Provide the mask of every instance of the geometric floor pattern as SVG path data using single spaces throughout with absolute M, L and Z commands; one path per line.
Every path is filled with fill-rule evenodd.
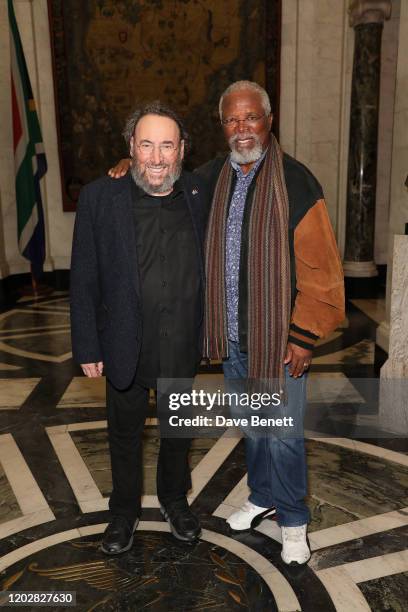
M 370 424 L 375 416 L 366 408 L 364 392 L 353 380 L 375 378 L 374 340 L 384 301 L 359 300 L 349 304 L 347 323 L 317 346 L 309 380 L 309 412 L 319 416 L 306 430 L 309 473 L 310 543 L 313 554 L 308 565 L 298 570 L 285 566 L 280 559 L 280 530 L 275 521 L 267 519 L 249 533 L 232 534 L 224 519 L 247 498 L 247 491 L 243 439 L 227 432 L 216 439 L 196 439 L 191 452 L 192 489 L 188 500 L 202 522 L 203 534 L 198 543 L 189 546 L 175 540 L 161 519 L 155 487 L 155 470 L 159 442 L 153 405 L 145 426 L 143 466 L 144 472 L 143 512 L 131 551 L 116 558 L 106 558 L 98 548 L 108 518 L 107 505 L 111 482 L 106 430 L 104 379 L 87 380 L 71 359 L 68 295 L 58 292 L 36 301 L 26 299 L 0 317 L 0 591 L 76 591 L 76 609 L 83 610 L 129 610 L 176 611 L 238 610 L 303 612 L 404 611 L 408 596 L 408 441 L 386 435 L 371 436 Z M 223 382 L 219 363 L 201 368 L 201 379 Z M 358 437 L 349 438 L 350 421 L 358 424 Z M 316 423 L 324 420 L 324 435 L 316 433 Z

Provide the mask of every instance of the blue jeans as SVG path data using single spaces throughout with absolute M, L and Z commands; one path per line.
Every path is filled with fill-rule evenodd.
M 246 433 L 245 442 L 246 459 L 248 472 L 248 485 L 251 491 L 249 501 L 260 507 L 276 507 L 278 523 L 282 526 L 298 526 L 309 522 L 310 514 L 304 500 L 307 492 L 307 470 L 303 434 L 303 420 L 306 404 L 306 375 L 296 379 L 289 376 L 288 369 L 286 369 L 286 382 L 287 404 L 284 408 L 288 414 L 302 420 L 302 437 L 275 436 L 271 433 L 262 437 Z M 229 341 L 229 358 L 224 361 L 223 368 L 228 391 L 232 391 L 234 386 L 233 380 L 246 379 L 248 374 L 248 354 L 240 352 L 238 343 Z M 235 412 L 237 407 L 232 405 L 230 411 Z

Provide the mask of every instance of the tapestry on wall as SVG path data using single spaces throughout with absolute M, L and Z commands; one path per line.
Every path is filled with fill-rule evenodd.
M 240 79 L 254 80 L 266 87 L 271 96 L 277 126 L 279 86 L 280 0 L 88 0 L 82 3 L 75 0 L 48 0 L 52 45 L 56 104 L 64 210 L 74 210 L 81 186 L 101 175 L 127 152 L 121 135 L 126 117 L 137 104 L 159 99 L 178 111 L 184 118 L 193 142 L 193 147 L 186 162 L 189 168 L 197 166 L 225 149 L 218 116 L 218 102 L 220 94 L 231 82 Z

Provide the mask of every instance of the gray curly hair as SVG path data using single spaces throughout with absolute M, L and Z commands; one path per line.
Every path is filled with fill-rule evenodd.
M 237 91 L 250 90 L 255 92 L 259 94 L 261 98 L 261 102 L 266 115 L 269 115 L 271 112 L 271 106 L 269 97 L 265 89 L 261 87 L 258 83 L 251 81 L 245 80 L 241 80 L 235 82 L 228 86 L 221 96 L 219 103 L 219 115 L 222 120 L 222 107 L 224 98 L 230 94 Z

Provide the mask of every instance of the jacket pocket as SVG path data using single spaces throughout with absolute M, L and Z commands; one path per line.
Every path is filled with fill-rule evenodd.
M 318 256 L 313 256 L 313 254 L 311 253 L 302 253 L 301 255 L 297 254 L 296 255 L 296 259 L 298 260 L 311 269 L 317 269 L 321 268 Z

